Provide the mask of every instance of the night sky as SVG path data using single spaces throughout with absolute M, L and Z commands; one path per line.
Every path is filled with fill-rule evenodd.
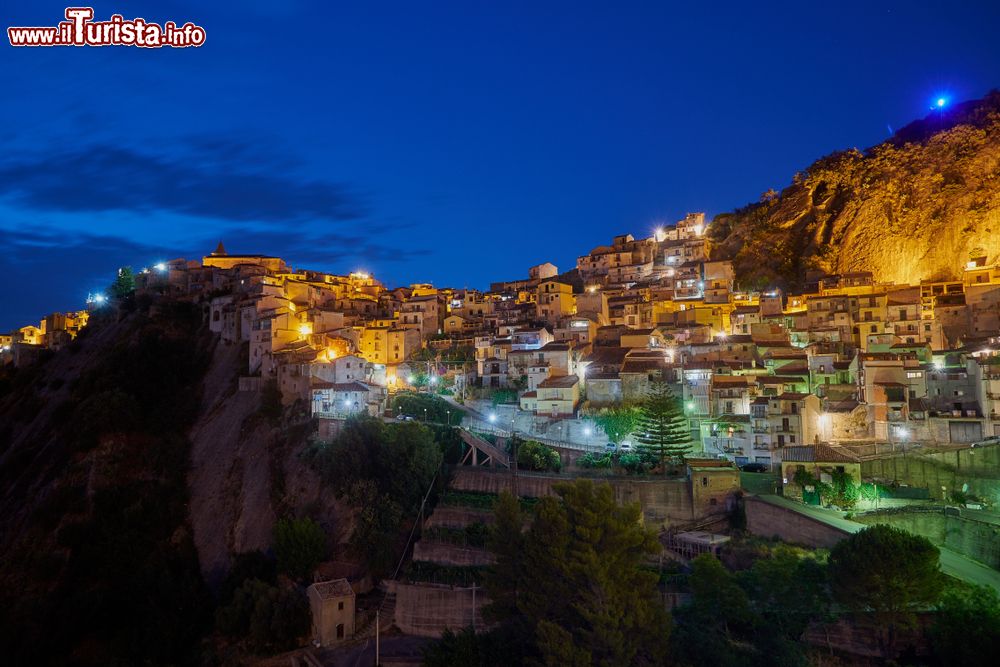
M 576 257 L 623 231 L 646 235 L 658 224 L 701 209 L 711 215 L 744 205 L 830 151 L 873 145 L 926 111 L 937 96 L 969 100 L 1000 86 L 1000 2 L 757 2 L 651 3 L 605 2 L 243 2 L 224 12 L 216 2 L 95 2 L 97 20 L 117 13 L 158 23 L 191 21 L 207 29 L 207 44 L 198 49 L 66 48 L 0 49 L 0 266 L 8 286 L 0 303 L 0 331 L 31 323 L 47 312 L 81 307 L 86 294 L 109 283 L 118 265 L 140 267 L 179 256 L 201 257 L 223 239 L 230 252 L 283 255 L 293 266 L 334 271 L 367 270 L 391 285 L 419 282 L 485 288 L 491 280 L 524 276 L 529 265 L 546 261 L 571 269 Z M 66 3 L 2 1 L 4 27 L 57 25 Z

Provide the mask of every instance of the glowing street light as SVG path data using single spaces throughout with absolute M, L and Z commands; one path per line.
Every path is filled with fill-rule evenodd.
M 167 267 L 165 263 L 161 262 L 156 264 L 155 263 L 154 267 L 158 272 L 162 273 L 166 271 Z
M 438 380 L 438 378 L 436 375 L 432 375 L 429 380 L 430 384 L 433 384 L 431 385 L 437 384 Z
M 686 404 L 686 409 L 689 411 L 693 411 L 695 406 L 693 401 L 688 401 Z
M 407 376 L 407 382 L 412 385 L 415 381 L 415 376 L 411 374 Z
M 489 422 L 491 423 L 495 423 L 497 419 L 497 417 L 495 413 L 491 413 L 488 417 Z
M 947 98 L 943 97 L 939 97 L 935 102 L 936 106 L 940 109 L 946 106 L 948 101 Z

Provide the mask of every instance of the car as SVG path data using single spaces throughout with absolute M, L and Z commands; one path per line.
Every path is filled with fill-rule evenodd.
M 632 448 L 631 443 L 625 442 L 624 442 L 619 445 L 619 449 L 622 451 L 630 451 Z
M 414 419 L 415 418 L 409 415 L 401 414 L 395 418 L 399 421 L 413 421 Z
M 607 444 L 606 442 L 605 447 L 604 447 L 606 451 L 615 451 L 618 447 L 614 444 L 616 443 L 609 442 Z
M 769 471 L 769 467 L 767 464 L 756 462 L 747 463 L 740 467 L 740 470 L 744 472 L 758 473 L 767 472 Z

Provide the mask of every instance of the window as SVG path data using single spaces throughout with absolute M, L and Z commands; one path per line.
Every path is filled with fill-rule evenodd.
M 336 635 L 337 639 L 343 639 L 344 637 L 344 625 L 343 623 L 336 625 Z
M 338 604 L 338 610 L 342 611 L 344 608 L 344 603 L 343 601 L 339 601 Z

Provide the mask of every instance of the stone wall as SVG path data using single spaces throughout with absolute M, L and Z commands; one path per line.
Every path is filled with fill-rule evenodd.
M 425 523 L 425 528 L 443 527 L 450 528 L 462 528 L 475 523 L 491 524 L 495 522 L 495 515 L 490 511 L 477 510 L 469 508 L 438 505 Z
M 612 487 L 617 501 L 621 503 L 638 502 L 642 509 L 645 522 L 652 527 L 665 527 L 672 524 L 724 513 L 728 510 L 734 493 L 738 488 L 738 472 L 720 469 L 720 471 L 700 472 L 696 481 L 697 489 L 693 494 L 691 481 L 684 478 L 594 477 L 594 483 L 608 482 Z M 512 489 L 512 474 L 506 471 L 496 472 L 483 469 L 455 468 L 449 488 L 460 491 L 496 494 Z M 542 497 L 555 494 L 553 488 L 555 484 L 573 480 L 568 477 L 530 473 L 520 473 L 517 482 L 519 495 L 527 497 Z
M 848 533 L 825 523 L 794 511 L 770 504 L 751 496 L 745 498 L 746 530 L 752 534 L 767 538 L 776 537 L 786 542 L 818 548 L 830 548 L 846 537 Z
M 482 607 L 489 601 L 482 589 L 461 588 L 437 584 L 408 584 L 396 583 L 395 624 L 404 634 L 428 637 L 440 637 L 445 629 L 450 628 L 457 631 L 474 623 L 477 629 L 485 628 L 481 613 Z
M 494 558 L 490 552 L 485 549 L 458 546 L 443 542 L 425 539 L 421 539 L 413 545 L 413 560 L 437 563 L 444 565 L 469 567 L 489 565 L 494 562 Z
M 953 491 L 961 491 L 966 484 L 968 493 L 993 500 L 1000 498 L 1000 446 L 992 445 L 931 452 L 911 452 L 893 457 L 862 461 L 862 479 L 869 480 L 874 478 L 886 483 L 893 481 L 903 484 L 929 489 L 931 499 L 946 500 Z

